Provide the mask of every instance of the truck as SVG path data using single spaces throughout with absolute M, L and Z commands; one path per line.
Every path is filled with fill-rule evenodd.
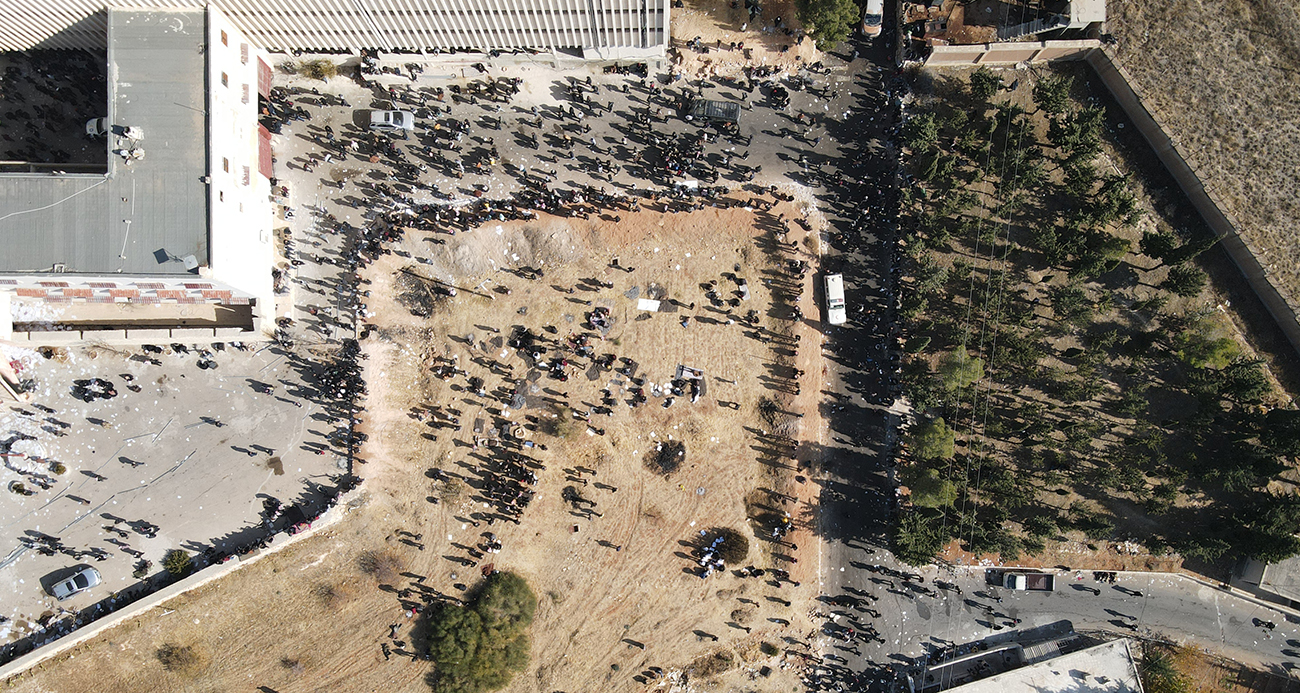
M 739 103 L 702 99 L 697 98 L 690 101 L 687 107 L 685 119 L 689 121 L 700 121 L 716 123 L 724 127 L 735 128 L 739 123 L 741 107 Z
M 845 323 L 847 318 L 843 286 L 843 278 L 841 274 L 829 274 L 824 278 L 827 322 L 832 325 L 841 325 Z
M 1049 573 L 1009 571 L 1004 573 L 1002 586 L 1007 589 L 1023 591 L 1052 591 L 1054 587 L 1054 575 Z

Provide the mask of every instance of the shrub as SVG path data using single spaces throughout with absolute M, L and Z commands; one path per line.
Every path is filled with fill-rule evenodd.
M 207 667 L 209 660 L 205 652 L 191 645 L 184 646 L 168 643 L 161 646 L 156 653 L 157 658 L 166 671 L 191 676 L 197 674 Z
M 315 59 L 302 62 L 298 69 L 300 75 L 313 79 L 318 79 L 323 81 L 327 81 L 338 74 L 338 67 L 334 62 L 324 59 Z
M 405 568 L 401 558 L 390 552 L 377 550 L 363 552 L 358 558 L 358 567 L 362 573 L 370 576 L 379 582 L 387 584 L 396 582 L 401 572 Z
M 538 601 L 525 579 L 513 573 L 503 572 L 491 575 L 467 606 L 440 604 L 428 612 L 426 649 L 436 668 L 427 678 L 427 682 L 435 693 L 480 693 L 499 689 L 507 685 L 516 673 L 523 670 L 528 663 L 530 643 L 528 633 Z
M 177 549 L 172 549 L 165 554 L 162 564 L 165 570 L 171 575 L 177 577 L 182 577 L 190 573 L 193 568 L 192 557 L 188 552 Z

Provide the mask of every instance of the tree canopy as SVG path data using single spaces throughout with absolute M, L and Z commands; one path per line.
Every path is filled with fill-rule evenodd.
M 428 617 L 427 650 L 436 667 L 428 677 L 428 683 L 435 693 L 481 693 L 502 688 L 527 665 L 530 646 L 528 633 L 537 605 L 536 597 L 524 579 L 515 573 L 503 572 L 491 575 L 467 607 L 443 603 L 430 611 Z
M 805 28 L 809 36 L 813 38 L 819 50 L 829 50 L 844 40 L 856 25 L 859 17 L 859 6 L 852 0 L 796 0 L 796 14 L 799 21 Z
M 951 459 L 955 454 L 955 436 L 953 432 L 946 424 L 943 418 L 923 420 L 914 425 L 910 433 L 910 438 L 912 451 L 921 460 L 937 459 Z
M 954 390 L 965 388 L 978 381 L 984 377 L 984 363 L 981 358 L 969 356 L 965 349 L 960 348 L 941 356 L 938 365 L 938 372 L 942 383 L 945 389 Z

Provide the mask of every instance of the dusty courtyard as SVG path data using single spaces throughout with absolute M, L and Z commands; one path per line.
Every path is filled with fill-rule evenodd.
M 816 227 L 782 233 L 785 220 L 804 214 L 794 203 L 780 203 L 769 210 L 738 208 L 667 214 L 656 204 L 601 220 L 542 218 L 429 239 L 417 231 L 364 272 L 373 332 L 364 342 L 368 388 L 359 474 L 366 479 L 363 504 L 330 529 L 107 633 L 9 682 L 14 690 L 426 690 L 427 663 L 412 657 L 410 605 L 471 588 L 487 565 L 522 574 L 540 597 L 529 668 L 509 686 L 514 691 L 561 691 L 711 688 L 725 690 L 764 675 L 764 689 L 795 689 L 799 656 L 814 627 L 809 615 L 817 588 L 818 542 L 806 525 L 775 542 L 753 517 L 789 515 L 803 526 L 813 485 L 800 474 L 799 442 L 816 440 L 820 427 L 814 400 L 820 388 L 818 312 L 812 287 L 819 244 Z M 648 401 L 633 409 L 630 378 L 579 357 L 551 346 L 538 368 L 504 343 L 517 325 L 562 344 L 569 334 L 598 334 L 584 323 L 591 309 L 604 307 L 613 321 L 603 338 L 592 337 L 593 356 L 609 353 L 634 361 Z M 507 446 L 530 460 L 537 475 L 534 498 L 515 523 L 501 518 L 482 494 L 482 472 Z M 690 554 L 702 531 L 720 527 L 740 529 L 751 541 L 747 561 L 702 579 Z M 704 371 L 704 390 L 697 402 L 678 396 L 669 408 L 652 387 L 672 381 L 680 364 Z M 685 443 L 684 464 L 667 477 L 645 467 L 648 452 L 669 440 Z M 166 670 L 157 655 L 163 645 L 192 647 L 196 661 Z M 789 570 L 789 580 L 739 577 L 731 571 L 748 565 Z M 471 551 L 490 530 L 502 545 L 498 554 Z M 567 382 L 551 377 L 550 358 L 568 358 Z M 662 295 L 661 312 L 639 311 L 637 298 Z M 784 271 L 791 258 L 813 266 L 803 280 Z M 714 280 L 723 307 L 711 306 L 701 285 Z M 463 372 L 444 380 L 432 371 L 450 363 Z M 608 387 L 615 403 L 602 414 L 601 389 Z M 758 330 L 740 319 L 756 309 Z M 795 305 L 807 310 L 804 320 L 791 319 Z M 592 504 L 571 503 L 574 491 Z M 794 384 L 797 368 L 811 371 Z

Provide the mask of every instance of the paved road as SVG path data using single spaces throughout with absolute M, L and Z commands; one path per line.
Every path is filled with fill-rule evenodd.
M 894 239 L 887 219 L 876 213 L 861 236 L 853 234 L 854 211 L 840 209 L 830 220 L 849 242 L 835 246 L 826 263 L 845 273 L 849 305 L 866 309 L 853 315 L 849 325 L 829 334 L 825 355 L 830 365 L 825 396 L 829 426 L 822 451 L 827 463 L 822 483 L 820 527 L 824 542 L 820 558 L 823 595 L 854 594 L 845 587 L 873 594 L 878 617 L 825 603 L 823 613 L 843 616 L 829 622 L 827 633 L 850 622 L 843 617 L 851 613 L 879 633 L 879 639 L 850 647 L 827 636 L 819 642 L 831 671 L 862 673 L 862 681 L 874 690 L 888 690 L 895 677 L 889 665 L 900 665 L 947 644 L 1016 637 L 1034 629 L 1042 635 L 1063 624 L 1079 630 L 1106 630 L 1121 634 L 1168 637 L 1200 644 L 1234 659 L 1286 674 L 1300 666 L 1300 628 L 1273 609 L 1188 579 L 1154 574 L 1123 574 L 1117 585 L 1095 583 L 1089 572 L 1076 581 L 1073 574 L 1063 575 L 1056 591 L 1044 594 L 985 589 L 984 570 L 959 569 L 937 576 L 962 588 L 962 596 L 947 590 L 924 595 L 873 569 L 878 564 L 912 573 L 888 555 L 888 524 L 895 498 L 889 472 L 897 417 L 876 403 L 887 390 L 878 366 L 884 359 L 890 315 L 886 298 Z M 864 108 L 867 136 L 835 139 L 846 170 L 884 177 L 897 166 L 883 136 L 891 83 L 860 78 L 851 96 Z M 868 61 L 887 70 L 893 57 L 884 46 L 863 52 Z M 862 187 L 863 205 L 890 197 L 884 185 Z M 930 568 L 924 586 L 932 591 L 935 568 Z M 1271 633 L 1258 624 L 1265 620 L 1277 624 Z

